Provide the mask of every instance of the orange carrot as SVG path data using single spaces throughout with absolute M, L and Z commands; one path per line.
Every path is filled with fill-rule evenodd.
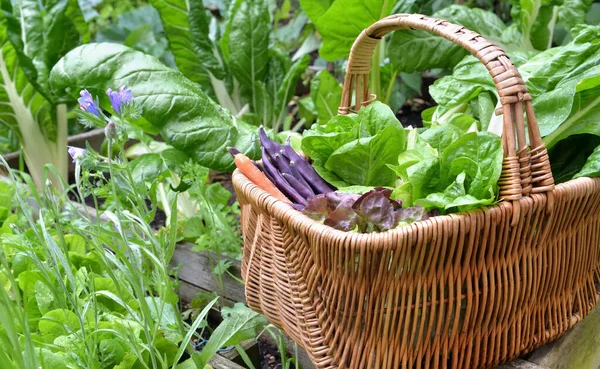
M 234 158 L 234 162 L 237 168 L 251 181 L 257 185 L 266 192 L 280 200 L 290 203 L 291 201 L 267 178 L 263 172 L 259 170 L 249 158 L 238 150 L 231 147 L 227 147 L 228 150 Z

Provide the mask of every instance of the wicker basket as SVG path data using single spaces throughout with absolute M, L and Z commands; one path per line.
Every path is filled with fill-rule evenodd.
M 457 25 L 420 15 L 399 14 L 385 18 L 362 32 L 352 48 L 348 64 L 340 114 L 350 111 L 352 88 L 356 87 L 355 110 L 371 102 L 368 83 L 371 56 L 378 41 L 390 31 L 401 29 L 427 30 L 463 46 L 485 64 L 495 82 L 503 107 L 505 157 L 500 182 L 500 201 L 497 205 L 460 214 L 435 217 L 383 233 L 362 234 L 341 232 L 312 220 L 261 190 L 238 171 L 234 172 L 233 181 L 242 209 L 242 224 L 245 243 L 242 270 L 249 307 L 260 312 L 305 348 L 318 368 L 428 368 L 489 368 L 514 358 L 556 338 L 585 316 L 597 302 L 600 268 L 600 179 L 582 178 L 554 186 L 547 153 L 542 142 L 529 95 L 518 72 L 503 51 L 477 34 Z M 523 118 L 524 110 L 527 116 L 527 134 Z

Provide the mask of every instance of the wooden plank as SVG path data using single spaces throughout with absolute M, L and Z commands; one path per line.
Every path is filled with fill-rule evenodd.
M 518 359 L 506 364 L 504 364 L 496 368 L 497 369 L 548 369 L 548 368 L 520 359 Z
M 587 317 L 567 331 L 561 338 L 542 347 L 535 351 L 527 360 L 550 369 L 600 369 L 600 305 L 597 305 L 590 313 Z
M 247 369 L 247 368 L 229 360 L 224 357 L 220 355 L 216 355 L 210 360 L 209 361 L 209 365 L 213 367 L 215 369 Z
M 212 272 L 214 263 L 216 263 L 217 258 L 217 254 L 209 251 L 197 252 L 192 250 L 194 245 L 189 243 L 177 244 L 171 263 L 171 267 L 175 268 L 179 267 L 178 274 L 179 279 L 204 290 L 217 292 L 219 295 L 229 300 L 239 302 L 246 302 L 245 297 L 244 286 L 238 281 L 227 274 L 222 275 L 222 289 L 218 284 L 215 276 Z M 231 261 L 233 265 L 229 270 L 236 278 L 241 279 L 240 261 L 220 256 Z
M 212 292 L 189 283 L 180 279 L 178 282 L 179 284 L 179 296 L 182 304 L 187 303 L 191 303 L 194 298 L 196 298 L 198 292 Z M 237 302 L 220 296 L 218 302 L 219 306 L 226 306 L 231 307 Z

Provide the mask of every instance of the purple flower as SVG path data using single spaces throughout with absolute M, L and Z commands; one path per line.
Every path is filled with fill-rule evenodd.
M 81 110 L 86 111 L 100 117 L 100 113 L 97 105 L 92 96 L 86 89 L 80 91 L 80 96 L 81 96 L 78 100 L 80 107 Z
M 130 104 L 133 100 L 132 91 L 125 86 L 121 86 L 118 91 L 114 91 L 109 88 L 106 92 L 110 99 L 113 108 L 117 114 L 120 114 L 122 107 Z
M 82 159 L 83 157 L 87 152 L 87 150 L 81 148 L 70 146 L 68 146 L 68 152 L 69 154 L 72 158 L 74 163 L 78 160 Z

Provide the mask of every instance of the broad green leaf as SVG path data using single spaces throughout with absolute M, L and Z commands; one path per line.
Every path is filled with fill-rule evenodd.
M 591 155 L 590 155 L 581 171 L 575 174 L 574 178 L 585 177 L 600 177 L 600 146 L 598 146 Z
M 430 128 L 423 132 L 421 136 L 434 148 L 438 150 L 439 153 L 443 153 L 446 148 L 459 139 L 464 135 L 466 131 L 454 125 L 450 124 L 446 124 Z
M 163 23 L 166 36 L 168 40 L 178 68 L 181 73 L 191 80 L 207 88 L 210 84 L 210 79 L 207 71 L 208 67 L 213 65 L 211 59 L 206 65 L 197 52 L 195 42 L 192 35 L 192 27 L 189 22 L 193 19 L 200 23 L 195 25 L 195 31 L 199 31 L 203 26 L 199 21 L 202 17 L 200 12 L 204 10 L 197 8 L 202 6 L 201 0 L 190 0 L 190 2 L 183 0 L 151 0 L 150 3 L 159 13 Z M 194 12 L 192 16 L 190 7 L 194 7 Z M 199 41 L 201 45 L 204 42 Z
M 132 178 L 138 184 L 153 184 L 160 180 L 167 171 L 172 170 L 176 173 L 180 173 L 180 167 L 190 159 L 183 153 L 176 149 L 167 149 L 157 153 L 148 153 L 142 155 L 130 162 Z
M 396 118 L 394 112 L 386 105 L 379 101 L 375 101 L 366 107 L 361 109 L 358 113 L 357 116 L 358 121 L 366 127 L 370 136 L 374 136 L 389 126 L 393 126 L 399 130 L 403 130 L 403 126 L 401 124 Z M 404 146 L 404 141 L 402 142 L 398 142 L 398 145 Z
M 444 120 L 447 118 L 439 118 L 445 115 L 450 111 L 450 115 L 456 112 L 461 112 L 465 110 L 468 102 L 475 98 L 482 92 L 487 91 L 495 93 L 496 89 L 492 79 L 489 74 L 484 65 L 474 57 L 468 56 L 461 61 L 454 69 L 453 74 L 436 80 L 430 87 L 430 93 L 433 98 L 439 105 L 434 115 L 435 120 Z
M 99 341 L 98 348 L 98 353 L 99 359 L 102 364 L 102 369 L 112 369 L 116 366 L 122 363 L 124 359 L 127 352 L 127 346 L 119 340 L 114 338 L 111 339 L 103 339 Z
M 206 13 L 204 6 L 201 0 L 189 0 L 189 13 L 190 33 L 194 50 L 203 66 L 211 72 L 217 79 L 225 79 L 225 72 L 221 63 L 216 56 L 215 46 L 209 36 L 209 26 L 210 20 Z
M 52 98 L 49 93 L 47 83 L 50 70 L 55 63 L 68 51 L 79 44 L 79 33 L 71 20 L 67 16 L 68 0 L 60 0 L 44 3 L 32 0 L 20 0 L 15 2 L 12 11 L 15 21 L 9 21 L 7 29 L 14 46 L 22 52 L 23 56 L 30 59 L 36 70 L 36 79 L 30 81 L 41 88 L 47 98 Z
M 600 86 L 595 88 L 576 93 L 573 102 L 571 114 L 558 128 L 549 135 L 543 138 L 548 147 L 552 147 L 558 142 L 570 136 L 582 134 L 591 134 L 600 136 Z
M 274 99 L 278 99 L 278 92 L 280 88 L 282 88 L 283 81 L 291 66 L 291 63 L 287 54 L 277 50 L 269 50 L 269 59 L 267 67 L 267 73 L 264 82 L 266 88 L 270 96 Z M 273 100 L 273 105 L 278 108 L 280 105 L 277 101 Z
M 374 136 L 366 138 L 362 138 L 350 142 L 337 149 L 328 159 L 324 167 L 333 172 L 344 181 L 350 185 L 373 186 L 392 186 L 396 179 L 396 175 L 387 165 L 392 165 L 396 163 L 398 156 L 404 149 L 404 132 L 393 126 L 389 126 Z
M 335 78 L 328 71 L 324 70 L 317 74 L 311 83 L 310 95 L 315 107 L 317 114 L 317 118 L 319 122 L 323 123 L 328 121 L 337 115 L 339 105 L 340 105 L 342 93 L 342 87 Z
M 241 303 L 236 303 L 233 308 L 223 308 L 222 313 L 224 318 L 220 325 L 213 331 L 211 336 L 200 354 L 195 360 L 198 367 L 203 368 L 212 357 L 221 347 L 238 344 L 247 339 L 254 338 L 261 327 L 266 324 L 266 319 L 261 315 L 249 309 Z
M 229 65 L 231 72 L 240 85 L 241 93 L 251 102 L 251 106 L 256 109 L 257 103 L 256 98 L 256 82 L 263 82 L 266 76 L 269 57 L 269 41 L 271 25 L 271 17 L 268 11 L 266 0 L 249 0 L 243 2 L 229 21 L 230 26 L 229 41 Z
M 43 314 L 45 314 L 54 308 L 55 308 L 55 298 L 51 289 L 42 281 L 39 280 L 35 282 L 35 299 L 37 303 L 39 311 Z
M 328 61 L 333 61 L 338 59 L 347 58 L 353 43 L 362 30 L 379 20 L 391 14 L 392 7 L 395 2 L 386 0 L 336 0 L 327 8 L 327 1 L 317 0 L 303 0 L 301 3 L 303 8 L 315 25 L 319 33 L 323 37 L 323 42 L 319 50 L 319 56 Z
M 255 128 L 233 117 L 209 98 L 198 85 L 187 79 L 179 72 L 169 68 L 154 58 L 121 45 L 111 44 L 91 44 L 82 46 L 72 51 L 53 68 L 50 81 L 52 88 L 58 91 L 67 91 L 74 95 L 78 92 L 71 86 L 85 86 L 92 91 L 104 91 L 110 87 L 126 85 L 132 89 L 133 95 L 142 108 L 142 116 L 157 129 L 161 129 L 161 134 L 167 143 L 182 151 L 197 163 L 215 170 L 233 170 L 233 161 L 225 147 L 232 146 L 254 158 L 258 156 L 258 146 L 254 140 L 257 134 Z M 94 59 L 87 58 L 87 55 L 95 55 Z
M 40 333 L 51 338 L 55 338 L 60 336 L 67 335 L 75 331 L 79 330 L 79 320 L 76 314 L 69 310 L 57 309 L 44 314 L 41 320 L 39 321 L 38 326 Z
M 500 137 L 491 133 L 484 132 L 480 133 L 469 133 L 447 147 L 444 151 L 441 157 L 441 170 L 442 182 L 448 183 L 462 172 L 465 172 L 470 183 L 467 194 L 471 195 L 478 199 L 489 197 L 489 189 L 495 186 L 500 176 L 502 167 L 503 151 L 502 145 Z
M 258 117 L 261 124 L 264 125 L 271 126 L 271 122 L 273 117 L 274 111 L 274 97 L 269 92 L 263 82 L 257 81 L 256 80 L 253 94 L 254 108 L 255 113 Z
M 422 71 L 433 68 L 448 68 L 454 66 L 469 53 L 463 48 L 441 37 L 425 31 L 401 30 L 393 32 L 388 48 L 388 53 L 391 62 L 396 70 L 408 73 L 415 71 Z M 480 9 L 457 5 L 453 5 L 437 12 L 434 16 L 464 26 L 468 29 L 479 33 L 491 40 L 499 39 L 505 28 L 504 23 L 493 13 Z M 408 54 L 406 50 L 412 51 Z
M 0 123 L 10 128 L 18 138 L 23 151 L 26 163 L 35 183 L 40 187 L 43 182 L 43 168 L 46 163 L 53 163 L 59 171 L 67 170 L 62 164 L 66 157 L 63 146 L 58 148 L 58 141 L 66 140 L 66 137 L 58 137 L 56 125 L 52 118 L 54 108 L 44 95 L 38 90 L 37 73 L 31 60 L 23 52 L 23 44 L 20 33 L 9 38 L 8 28 L 7 24 L 12 23 L 11 29 L 15 31 L 21 27 L 12 16 L 7 17 L 7 12 L 1 12 L 0 20 Z M 3 7 L 7 6 L 7 2 L 3 2 Z
M 335 0 L 300 0 L 300 4 L 303 10 L 307 15 L 313 24 L 317 24 L 320 18 L 324 15 Z
M 88 26 L 85 20 L 84 16 L 77 0 L 68 0 L 68 3 L 66 11 L 66 17 L 71 20 L 74 26 L 77 30 L 80 36 L 80 40 L 82 44 L 89 43 L 91 39 L 91 34 Z
M 310 158 L 324 162 L 338 149 L 344 145 L 358 138 L 358 123 L 356 115 L 338 115 L 331 120 L 325 125 L 316 124 L 309 130 L 305 131 L 302 141 L 302 151 L 306 153 Z

